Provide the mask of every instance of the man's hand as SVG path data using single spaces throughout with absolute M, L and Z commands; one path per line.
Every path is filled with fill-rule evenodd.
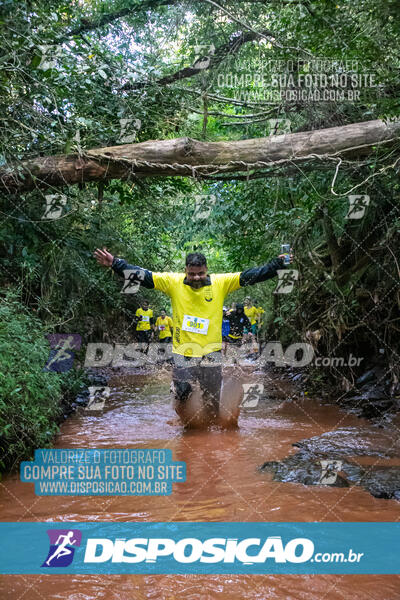
M 285 260 L 286 254 L 282 254 L 277 256 L 279 257 L 277 258 L 280 258 L 284 260 Z M 289 255 L 290 259 L 290 265 L 293 261 L 293 254 L 291 254 Z
M 114 257 L 111 253 L 110 254 L 104 246 L 102 250 L 98 248 L 96 250 L 94 253 L 94 256 L 99 264 L 106 267 L 111 267 Z

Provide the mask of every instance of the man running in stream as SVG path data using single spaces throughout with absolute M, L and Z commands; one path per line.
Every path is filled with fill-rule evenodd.
M 131 280 L 135 277 L 144 288 L 161 290 L 171 298 L 173 317 L 173 351 L 174 363 L 172 377 L 177 401 L 184 404 L 192 392 L 192 384 L 198 382 L 203 393 L 204 403 L 211 418 L 218 417 L 222 377 L 222 365 L 221 354 L 222 340 L 221 327 L 224 300 L 227 294 L 243 287 L 265 281 L 277 275 L 277 270 L 285 268 L 282 255 L 259 267 L 253 267 L 241 272 L 218 274 L 208 274 L 206 256 L 197 252 L 186 255 L 185 273 L 153 272 L 146 269 L 128 264 L 124 259 L 116 257 L 104 248 L 95 250 L 94 255 L 100 265 L 111 268 L 120 275 Z

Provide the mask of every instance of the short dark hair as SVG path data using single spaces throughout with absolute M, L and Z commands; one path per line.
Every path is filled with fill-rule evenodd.
M 207 262 L 206 257 L 201 253 L 196 252 L 192 253 L 189 253 L 186 257 L 186 263 L 185 261 L 186 266 L 207 266 Z

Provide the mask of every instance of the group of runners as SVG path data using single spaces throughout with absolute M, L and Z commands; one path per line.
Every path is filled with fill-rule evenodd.
M 223 307 L 222 330 L 222 345 L 223 353 L 226 354 L 227 346 L 228 343 L 238 345 L 247 344 L 252 345 L 253 351 L 257 351 L 258 334 L 262 323 L 262 316 L 265 312 L 256 300 L 252 301 L 251 297 L 245 297 L 244 304 L 233 302 L 231 308 Z M 151 340 L 157 340 L 161 343 L 172 343 L 173 329 L 173 321 L 164 308 L 160 311 L 160 315 L 156 318 L 153 310 L 149 305 L 148 300 L 143 300 L 140 307 L 136 311 L 133 321 L 136 329 L 136 339 L 140 344 L 148 345 Z
M 139 343 L 148 345 L 152 338 L 158 338 L 159 343 L 172 343 L 173 327 L 173 322 L 171 317 L 167 315 L 166 309 L 162 309 L 159 316 L 155 319 L 153 311 L 149 306 L 149 301 L 143 300 L 140 307 L 136 311 L 133 321 L 136 326 L 136 338 Z
M 223 346 L 223 354 L 226 355 L 228 344 L 241 345 L 247 343 L 252 345 L 252 353 L 256 353 L 258 348 L 257 344 L 259 331 L 262 325 L 262 315 L 266 312 L 259 304 L 257 300 L 252 301 L 250 297 L 246 297 L 244 304 L 233 302 L 230 309 L 223 307 L 222 334 Z

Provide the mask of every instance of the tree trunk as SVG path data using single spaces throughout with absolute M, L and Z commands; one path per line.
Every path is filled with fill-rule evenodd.
M 319 130 L 237 141 L 203 142 L 188 138 L 164 140 L 152 140 L 138 143 L 84 151 L 83 156 L 73 155 L 62 155 L 37 158 L 5 166 L 0 169 L 0 189 L 13 193 L 48 187 L 58 187 L 85 182 L 148 176 L 194 176 L 265 169 L 298 161 L 320 161 L 330 157 L 356 158 L 367 155 L 376 144 L 389 143 L 398 138 L 400 131 L 400 121 L 385 123 L 379 120 L 365 122 Z

